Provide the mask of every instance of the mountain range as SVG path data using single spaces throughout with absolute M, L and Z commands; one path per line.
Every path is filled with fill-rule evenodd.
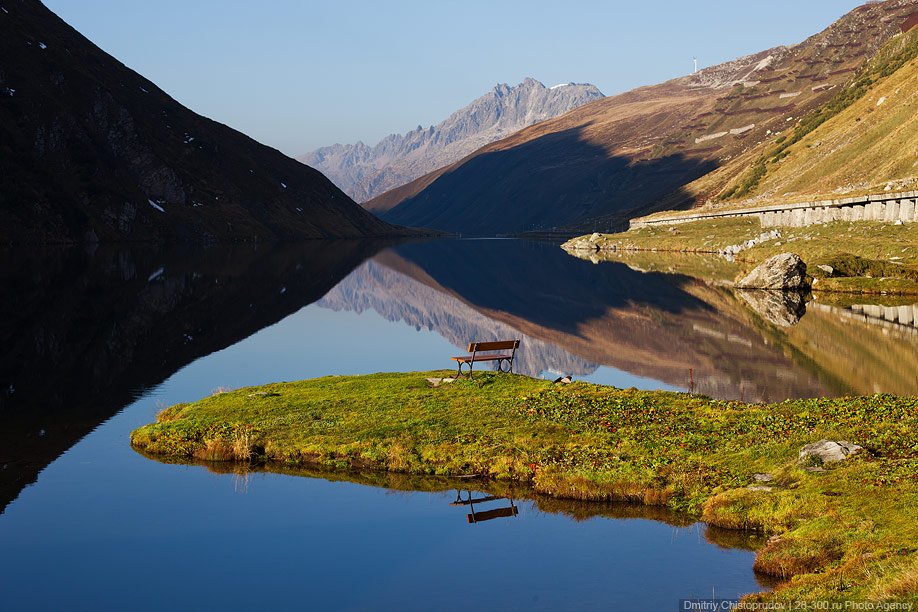
M 439 124 L 413 130 L 404 134 L 391 134 L 372 147 L 360 142 L 354 144 L 337 144 L 321 148 L 297 158 L 302 162 L 320 170 L 345 192 L 359 202 L 368 200 L 446 165 L 455 162 L 483 146 L 541 121 L 558 116 L 589 102 L 603 98 L 603 94 L 594 85 L 570 83 L 547 87 L 536 79 L 527 78 L 514 87 L 499 83 L 490 91 L 452 114 Z
M 317 171 L 226 126 L 193 113 L 143 77 L 128 68 L 90 42 L 36 0 L 6 1 L 0 14 L 0 134 L 0 243 L 110 241 L 200 242 L 375 236 L 397 234 L 399 230 L 367 213 Z
M 714 173 L 718 168 L 788 137 L 801 124 L 827 108 L 854 83 L 866 61 L 915 21 L 916 0 L 891 0 L 859 6 L 821 32 L 794 46 L 776 47 L 660 84 L 641 88 L 586 104 L 564 115 L 541 122 L 481 148 L 466 157 L 367 202 L 364 206 L 391 222 L 477 235 L 488 235 L 557 228 L 600 230 L 621 226 L 630 218 L 659 210 L 691 207 L 719 194 L 754 162 L 754 158 L 735 163 L 732 173 Z M 708 184 L 698 179 L 714 177 Z

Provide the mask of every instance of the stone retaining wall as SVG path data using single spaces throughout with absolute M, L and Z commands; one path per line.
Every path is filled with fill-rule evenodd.
M 737 217 L 759 217 L 762 227 L 800 227 L 835 221 L 871 221 L 911 223 L 918 222 L 918 191 L 882 194 L 780 205 L 753 207 L 727 210 L 663 216 L 651 218 L 637 218 L 630 221 L 630 229 L 662 225 L 669 225 L 709 219 Z

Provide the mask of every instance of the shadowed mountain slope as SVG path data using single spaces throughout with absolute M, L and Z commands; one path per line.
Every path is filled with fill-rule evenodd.
M 0 242 L 64 242 L 134 240 L 173 242 L 198 242 L 345 237 L 395 234 L 398 230 L 366 213 L 318 172 L 236 131 L 191 112 L 150 82 L 96 47 L 36 0 L 6 0 L 0 15 L 0 194 Z
M 778 47 L 703 70 L 695 74 L 590 103 L 560 117 L 543 122 L 480 149 L 464 159 L 368 202 L 367 208 L 394 222 L 475 234 L 515 232 L 559 226 L 602 227 L 621 224 L 625 219 L 665 208 L 686 207 L 708 195 L 685 191 L 684 186 L 789 127 L 833 97 L 863 63 L 894 35 L 918 5 L 914 0 L 892 0 L 858 7 L 820 33 L 793 47 Z
M 404 135 L 391 134 L 371 148 L 360 141 L 353 145 L 338 144 L 318 149 L 298 159 L 322 171 L 355 200 L 363 202 L 464 157 L 478 148 L 540 121 L 560 115 L 588 102 L 602 98 L 603 94 L 593 85 L 572 83 L 547 87 L 535 79 L 527 78 L 515 87 L 501 84 L 456 112 L 440 123 L 425 129 L 420 126 Z

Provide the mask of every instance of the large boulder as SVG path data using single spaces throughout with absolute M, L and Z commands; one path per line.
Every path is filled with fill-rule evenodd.
M 834 441 L 823 439 L 823 440 L 805 445 L 799 452 L 799 460 L 803 462 L 811 459 L 815 460 L 819 463 L 829 463 L 845 460 L 849 455 L 853 455 L 863 451 L 863 447 L 844 441 Z
M 809 280 L 806 274 L 806 265 L 799 256 L 793 253 L 782 253 L 768 259 L 757 267 L 748 275 L 736 283 L 737 288 L 749 289 L 786 290 L 799 290 L 806 289 L 809 285 Z

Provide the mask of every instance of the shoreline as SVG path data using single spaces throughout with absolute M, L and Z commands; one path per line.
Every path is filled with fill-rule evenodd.
M 713 255 L 721 257 L 734 268 L 734 278 L 714 279 L 703 270 L 688 268 L 681 273 L 706 281 L 715 280 L 730 282 L 742 277 L 768 258 L 781 253 L 791 252 L 800 256 L 807 265 L 807 272 L 813 279 L 813 292 L 873 295 L 918 295 L 918 234 L 914 226 L 869 222 L 835 222 L 797 228 L 776 228 L 766 232 L 757 219 L 729 218 L 715 220 L 697 221 L 677 225 L 644 227 L 617 234 L 593 234 L 573 238 L 560 246 L 569 255 L 596 263 L 609 260 L 608 253 L 643 253 Z
M 574 249 L 569 250 L 565 249 L 570 255 L 598 263 L 616 261 L 612 259 L 598 257 L 605 253 L 651 253 L 724 256 L 724 252 L 718 251 L 686 248 L 682 249 L 675 249 L 648 247 L 627 247 L 617 248 L 613 247 L 598 250 Z M 835 294 L 860 295 L 918 296 L 918 287 L 901 289 L 825 287 L 826 282 L 820 281 L 821 286 L 813 286 L 809 289 L 814 293 Z M 716 285 L 735 289 L 734 283 L 724 280 L 719 280 L 706 277 L 696 277 L 700 280 L 709 281 Z M 736 257 L 733 262 L 756 263 L 752 260 Z M 891 277 L 872 279 L 876 281 L 881 281 Z
M 629 502 L 668 507 L 716 527 L 759 532 L 771 538 L 756 556 L 755 571 L 788 580 L 777 591 L 750 596 L 764 600 L 809 597 L 892 597 L 918 577 L 918 551 L 908 544 L 918 525 L 907 513 L 918 501 L 918 398 L 888 396 L 787 401 L 769 405 L 719 401 L 683 393 L 624 390 L 583 383 L 559 385 L 520 376 L 481 372 L 474 378 L 432 388 L 424 379 L 444 372 L 331 377 L 238 390 L 166 409 L 155 422 L 131 433 L 133 448 L 169 460 L 241 460 L 293 468 L 351 469 L 450 477 L 473 473 L 492 483 L 529 483 L 534 493 L 560 499 Z M 834 465 L 801 465 L 795 457 L 802 443 L 845 436 L 869 450 Z M 875 526 L 865 530 L 855 518 L 866 512 Z M 862 506 L 861 492 L 873 488 L 871 501 Z M 835 589 L 838 583 L 851 584 L 841 594 Z

